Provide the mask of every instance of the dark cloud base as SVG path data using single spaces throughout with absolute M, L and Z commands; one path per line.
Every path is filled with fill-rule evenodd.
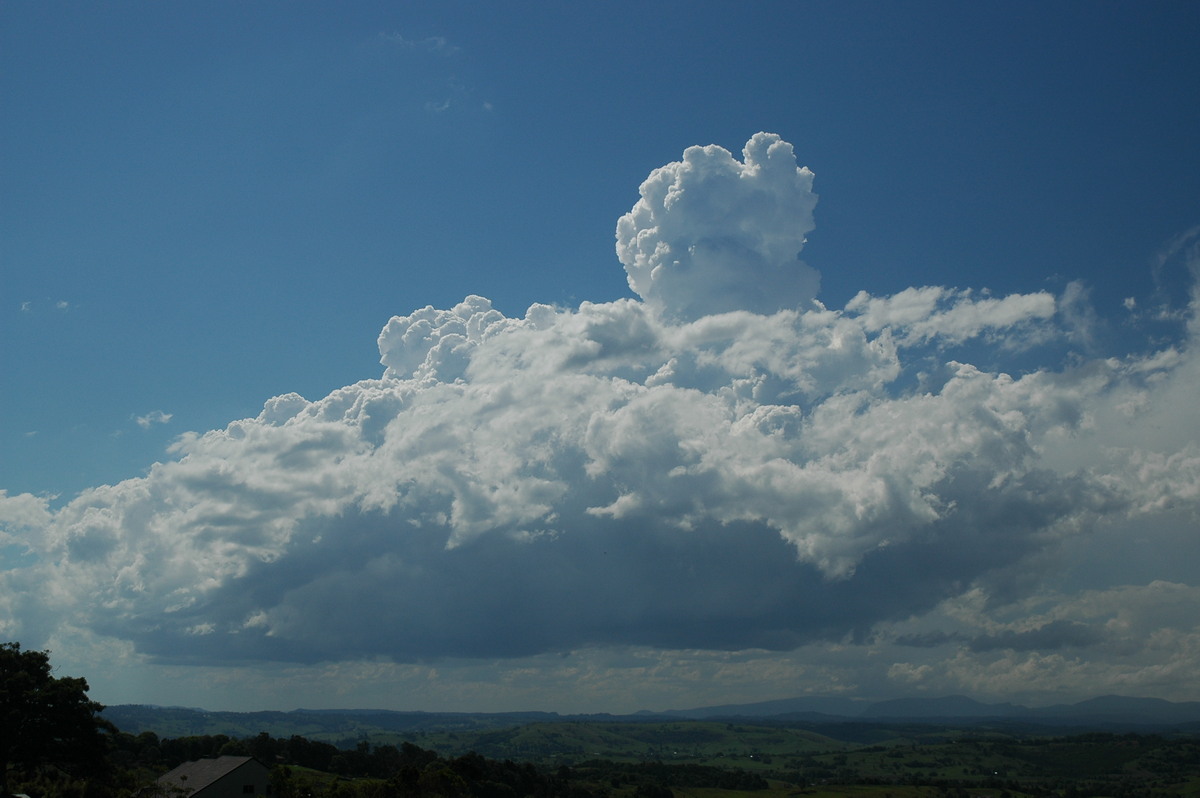
M 447 530 L 412 526 L 406 514 L 360 515 L 308 522 L 298 538 L 320 537 L 322 542 L 270 563 L 261 563 L 190 608 L 145 620 L 104 626 L 109 633 L 133 639 L 141 650 L 164 662 L 267 661 L 311 662 L 380 657 L 408 663 L 445 657 L 510 658 L 591 646 L 624 645 L 717 650 L 789 650 L 816 640 L 865 639 L 875 624 L 920 613 L 967 588 L 975 579 L 1019 562 L 1034 547 L 1033 537 L 1065 509 L 1038 499 L 1044 493 L 1018 484 L 984 502 L 969 479 L 944 494 L 972 493 L 974 501 L 930 526 L 921 538 L 868 552 L 851 576 L 833 579 L 797 557 L 796 550 L 773 529 L 758 523 L 709 524 L 685 531 L 650 520 L 581 517 L 569 532 L 518 539 L 511 535 L 487 535 L 447 549 Z M 265 624 L 246 626 L 246 620 L 265 610 Z

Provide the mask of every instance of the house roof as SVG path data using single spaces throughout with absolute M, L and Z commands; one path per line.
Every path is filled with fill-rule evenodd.
M 243 756 L 225 756 L 209 758 L 185 763 L 166 773 L 157 780 L 160 785 L 184 788 L 186 797 L 195 793 L 250 762 L 255 762 L 261 766 L 253 757 Z

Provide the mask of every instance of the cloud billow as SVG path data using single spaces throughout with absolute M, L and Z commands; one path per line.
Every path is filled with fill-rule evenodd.
M 618 252 L 641 299 L 565 308 L 534 304 L 522 318 L 508 318 L 476 295 L 445 311 L 429 307 L 389 320 L 377 339 L 385 372 L 312 402 L 293 394 L 271 398 L 259 416 L 177 441 L 173 461 L 156 464 L 146 476 L 88 491 L 53 513 L 20 504 L 39 565 L 5 580 L 42 586 L 36 616 L 14 599 L 0 607 L 7 630 L 36 639 L 64 619 L 134 643 L 156 658 L 184 662 L 522 656 L 591 646 L 636 645 L 700 649 L 790 649 L 811 641 L 865 635 L 874 624 L 921 613 L 975 586 L 1020 592 L 1022 566 L 1085 530 L 1095 516 L 1146 511 L 1162 501 L 1191 502 L 1194 442 L 1182 441 L 1173 484 L 1154 478 L 1154 456 L 1105 448 L 1090 420 L 1124 412 L 1132 421 L 1179 412 L 1170 396 L 1184 397 L 1197 369 L 1191 351 L 1011 375 L 952 360 L 953 348 L 964 343 L 1006 345 L 1061 337 L 1053 296 L 1040 292 L 997 299 L 952 289 L 912 289 L 890 298 L 861 294 L 840 311 L 816 304 L 817 275 L 795 258 L 812 223 L 811 177 L 780 138 L 759 133 L 747 145 L 741 163 L 720 147 L 693 148 L 643 183 L 641 200 L 618 224 Z M 1085 645 L 1092 639 L 1074 625 L 978 639 L 973 646 Z M 903 381 L 933 353 L 945 362 L 938 380 Z M 1144 393 L 1151 378 L 1169 405 Z
M 765 313 L 792 308 L 807 308 L 818 292 L 820 274 L 797 259 L 807 233 L 813 229 L 812 212 L 818 198 L 812 191 L 813 172 L 797 166 L 792 146 L 773 134 L 760 133 L 751 138 L 743 150 L 744 161 L 739 162 L 726 150 L 715 145 L 687 148 L 682 161 L 656 169 L 640 187 L 641 199 L 617 224 L 617 253 L 627 272 L 629 286 L 649 305 L 673 317 L 689 320 L 734 309 Z

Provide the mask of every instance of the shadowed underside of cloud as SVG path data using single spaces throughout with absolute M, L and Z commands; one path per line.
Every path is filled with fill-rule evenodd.
M 384 373 L 311 402 L 293 394 L 272 398 L 258 417 L 178 440 L 175 461 L 156 464 L 145 477 L 92 489 L 54 513 L 29 497 L 7 498 L 9 539 L 36 553 L 37 565 L 0 574 L 10 590 L 0 606 L 5 631 L 36 643 L 65 619 L 127 641 L 156 658 L 186 662 L 520 656 L 602 645 L 788 650 L 812 641 L 862 638 L 880 621 L 905 619 L 974 588 L 1010 600 L 1020 596 L 1040 555 L 1087 531 L 1093 520 L 1196 505 L 1200 466 L 1194 426 L 1158 442 L 1151 432 L 1186 418 L 1200 380 L 1190 339 L 1141 358 L 1078 360 L 1070 369 L 991 373 L 954 359 L 953 348 L 966 343 L 1010 352 L 1069 337 L 1055 298 L 1043 292 L 999 298 L 942 288 L 910 289 L 888 298 L 861 294 L 840 311 L 816 303 L 817 274 L 796 257 L 812 224 L 812 176 L 778 137 L 759 133 L 747 145 L 741 162 L 719 147 L 693 148 L 646 179 L 637 206 L 618 223 L 617 251 L 641 299 L 567 308 L 534 305 L 522 318 L 507 318 L 476 295 L 449 309 L 426 308 L 390 320 L 378 338 Z M 1063 623 L 976 639 L 975 649 L 1083 646 L 1096 641 L 1085 627 Z M 932 646 L 949 639 L 913 636 L 908 644 Z

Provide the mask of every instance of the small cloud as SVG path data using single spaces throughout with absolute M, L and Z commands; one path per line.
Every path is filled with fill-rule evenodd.
M 439 97 L 432 99 L 425 103 L 425 110 L 432 113 L 439 114 L 451 111 L 458 113 L 477 111 L 487 113 L 491 111 L 491 104 L 486 102 L 481 103 L 475 99 L 473 89 L 456 78 L 451 77 L 445 81 Z
M 66 311 L 70 309 L 70 303 L 65 300 L 60 300 L 55 303 L 55 309 L 62 311 Z
M 461 48 L 450 43 L 446 38 L 439 36 L 431 36 L 420 39 L 409 39 L 397 32 L 389 33 L 381 32 L 379 35 L 382 40 L 392 43 L 406 50 L 422 51 L 447 56 L 453 55 L 459 52 Z
M 935 631 L 926 633 L 901 635 L 896 638 L 894 643 L 899 646 L 919 648 L 932 648 L 947 644 L 961 642 L 964 638 L 961 634 Z
M 1090 290 L 1080 281 L 1070 281 L 1065 287 L 1058 301 L 1058 309 L 1067 330 L 1067 337 L 1083 345 L 1091 345 L 1095 342 L 1096 330 L 1101 326 L 1101 321 L 1090 301 Z
M 22 301 L 20 307 L 21 312 L 30 312 L 32 308 L 32 303 L 29 301 Z
M 914 683 L 922 681 L 928 677 L 933 671 L 933 668 L 928 664 L 916 666 L 911 663 L 899 662 L 892 665 L 888 671 L 888 678 L 893 680 Z
M 243 629 L 263 628 L 267 627 L 269 620 L 267 614 L 260 610 L 248 617 L 243 624 Z
M 148 429 L 155 424 L 164 424 L 169 422 L 172 418 L 173 414 L 161 412 L 159 409 L 142 416 L 136 416 L 134 420 L 142 429 Z
M 1086 648 L 1103 641 L 1103 634 L 1088 625 L 1072 621 L 1055 620 L 1033 629 L 1022 631 L 1005 630 L 997 634 L 978 637 L 970 643 L 971 651 L 982 652 L 1005 649 L 1018 651 L 1053 650 L 1064 648 Z

